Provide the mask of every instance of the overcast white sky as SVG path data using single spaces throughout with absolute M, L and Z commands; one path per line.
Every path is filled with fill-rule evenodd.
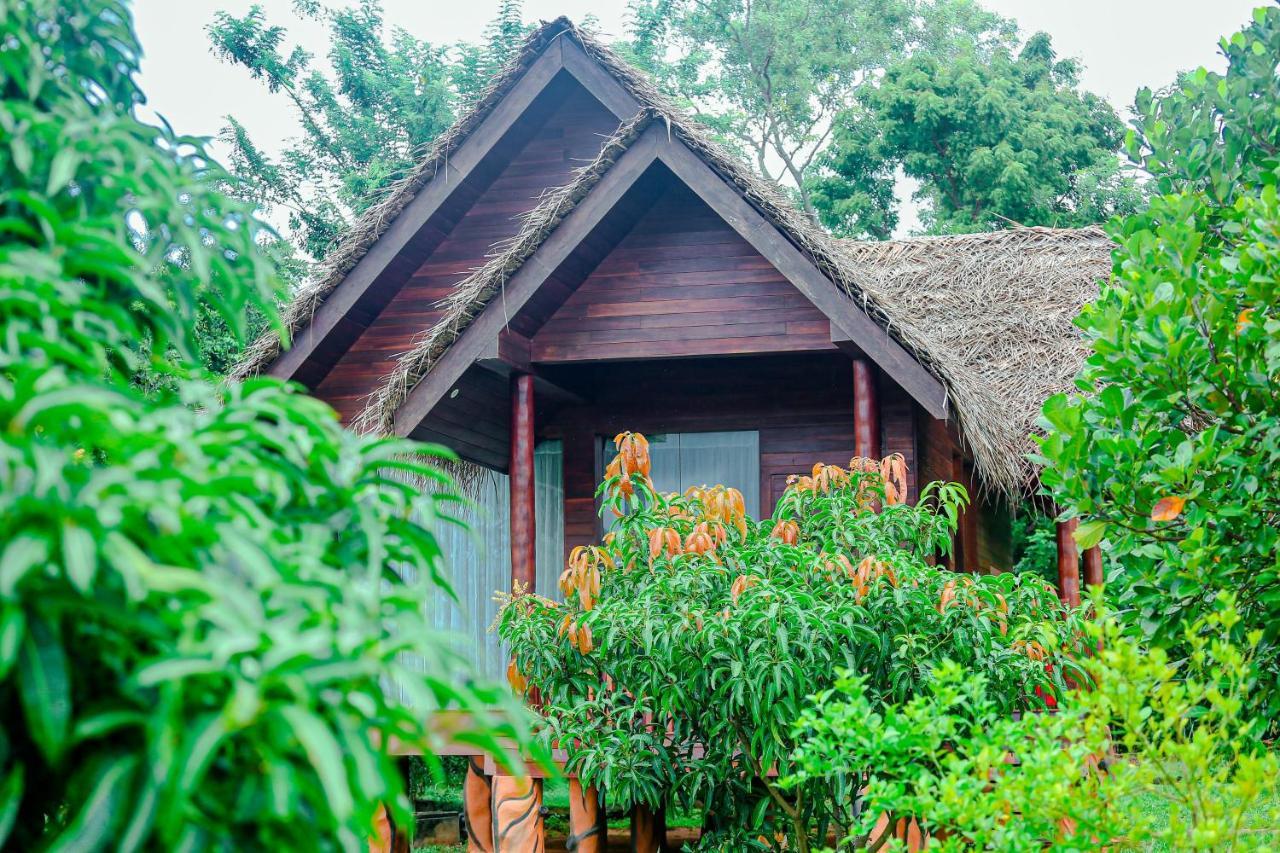
M 1026 35 L 1041 29 L 1051 34 L 1059 55 L 1077 57 L 1084 63 L 1083 86 L 1108 98 L 1122 112 L 1142 84 L 1157 87 L 1170 83 L 1177 72 L 1205 65 L 1215 69 L 1222 64 L 1216 50 L 1217 38 L 1240 29 L 1261 0 L 984 0 L 984 6 L 1017 20 Z M 144 52 L 142 83 L 152 109 L 170 121 L 177 132 L 213 136 L 225 125 L 225 115 L 234 114 L 263 148 L 273 152 L 282 140 L 297 133 L 296 121 L 280 98 L 273 97 L 241 70 L 224 65 L 210 53 L 204 28 L 218 9 L 243 15 L 253 0 L 135 0 L 136 21 Z M 499 5 L 500 0 L 383 0 L 387 21 L 435 44 L 478 39 Z M 534 22 L 564 14 L 577 21 L 592 12 L 606 36 L 625 34 L 625 0 L 525 0 L 525 18 Z M 290 12 L 291 0 L 257 0 L 271 21 L 289 26 L 291 38 L 319 57 L 326 53 L 325 37 L 320 27 L 299 25 Z

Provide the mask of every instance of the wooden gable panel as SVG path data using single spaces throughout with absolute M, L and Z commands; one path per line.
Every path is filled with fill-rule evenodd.
M 533 336 L 532 359 L 543 363 L 832 350 L 829 320 L 803 294 L 689 189 L 675 181 Z
M 368 396 L 404 352 L 443 316 L 438 304 L 451 293 L 454 286 L 485 261 L 497 244 L 515 235 L 521 223 L 520 215 L 532 209 L 546 189 L 567 183 L 573 170 L 596 157 L 602 140 L 618 127 L 618 119 L 575 81 L 565 75 L 541 97 L 549 101 L 545 119 L 519 148 L 484 177 L 484 185 L 466 197 L 466 209 L 458 212 L 447 233 L 401 278 L 375 315 L 325 375 L 310 377 L 316 395 L 336 408 L 346 422 L 358 414 Z

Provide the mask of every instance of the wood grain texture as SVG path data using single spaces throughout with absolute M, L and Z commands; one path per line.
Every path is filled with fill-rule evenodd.
M 522 777 L 498 775 L 492 778 L 492 835 L 495 853 L 544 853 L 546 849 L 545 822 L 541 813 L 543 780 L 527 776 Z
M 468 768 L 464 783 L 463 797 L 465 826 L 467 835 L 467 853 L 493 853 L 492 788 L 493 777 L 485 775 L 482 767 L 475 756 L 468 756 Z
M 852 363 L 854 403 L 853 408 L 855 443 L 855 455 L 873 459 L 881 459 L 880 424 L 880 416 L 878 394 L 874 373 L 870 364 L 866 359 L 854 359 Z
M 398 357 L 443 316 L 438 303 L 451 293 L 455 284 L 485 262 L 494 244 L 517 233 L 521 215 L 534 207 L 545 189 L 565 183 L 573 170 L 597 155 L 602 139 L 617 127 L 618 119 L 573 80 L 561 78 L 540 95 L 541 116 L 532 110 L 528 121 L 538 120 L 536 127 L 525 129 L 519 149 L 503 153 L 503 162 L 492 164 L 491 171 L 452 215 L 456 222 L 442 222 L 440 239 L 412 254 L 413 266 L 398 278 L 391 276 L 361 316 L 348 318 L 359 333 L 330 368 L 310 383 L 318 396 L 335 407 L 347 422 L 358 412 L 381 378 L 390 371 Z
M 604 853 L 608 844 L 606 815 L 602 806 L 599 792 L 595 787 L 584 786 L 576 776 L 569 779 L 569 826 L 565 846 L 568 853 Z
M 544 363 L 680 357 L 786 351 L 831 351 L 830 325 L 825 316 L 757 251 L 689 189 L 672 180 L 652 206 L 588 276 L 566 298 L 532 338 L 531 360 Z
M 1079 553 L 1074 534 L 1078 526 L 1078 518 L 1057 522 L 1056 531 L 1058 583 L 1059 598 L 1070 607 L 1080 606 L 1080 582 Z
M 515 374 L 510 379 L 511 414 L 509 479 L 510 500 L 511 585 L 513 593 L 517 587 L 525 591 L 533 591 L 536 581 L 535 476 L 534 472 L 535 420 L 534 377 L 529 374 Z
M 565 548 L 594 542 L 601 533 L 594 494 L 598 480 L 597 437 L 610 437 L 624 429 L 648 433 L 750 430 L 759 432 L 761 512 L 771 514 L 790 474 L 809 471 L 816 462 L 846 465 L 854 453 L 852 366 L 848 358 L 838 352 L 730 358 L 710 358 L 548 366 L 546 371 L 590 400 L 586 405 L 562 406 L 540 415 L 539 436 L 564 440 Z M 916 495 L 915 405 L 902 389 L 883 381 L 883 402 L 895 415 L 882 421 L 881 445 L 903 451 L 910 469 L 909 498 Z

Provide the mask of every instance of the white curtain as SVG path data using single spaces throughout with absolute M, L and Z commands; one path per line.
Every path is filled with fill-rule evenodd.
M 742 492 L 748 515 L 759 518 L 759 483 L 760 477 L 759 436 L 757 431 L 724 431 L 726 432 L 670 433 L 650 436 L 651 477 L 658 491 L 684 491 L 690 487 L 722 485 L 735 488 Z
M 428 603 L 434 626 L 457 635 L 463 650 L 473 658 L 479 672 L 497 678 L 505 672 L 506 656 L 495 633 L 488 630 L 497 614 L 496 592 L 510 592 L 510 546 L 509 477 L 485 469 L 472 490 L 473 505 L 459 514 L 470 529 L 462 530 L 453 524 L 441 529 L 442 546 L 447 556 L 446 570 L 458 599 L 456 604 L 443 595 Z M 563 457 L 561 441 L 546 441 L 535 447 L 536 592 L 553 598 L 563 561 Z

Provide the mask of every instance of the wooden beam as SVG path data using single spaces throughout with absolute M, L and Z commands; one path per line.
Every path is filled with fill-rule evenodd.
M 526 337 L 510 330 L 504 330 L 495 340 L 488 342 L 474 363 L 500 376 L 508 377 L 515 373 L 527 373 L 533 375 L 537 394 L 541 398 L 572 405 L 584 405 L 587 401 L 580 395 L 550 379 L 531 362 L 532 342 Z
M 655 160 L 657 146 L 664 133 L 655 125 L 644 132 L 601 179 L 592 192 L 573 209 L 541 246 L 507 281 L 503 299 L 490 303 L 445 353 L 431 371 L 410 393 L 394 417 L 394 433 L 401 436 L 409 435 L 457 380 L 507 324 L 508 318 L 515 315 L 546 280 L 598 224 Z
M 310 322 L 296 333 L 289 349 L 283 352 L 269 368 L 270 376 L 291 380 L 316 349 L 349 313 L 356 303 L 517 121 L 563 67 L 561 49 L 544 50 L 528 70 L 470 134 L 450 155 L 442 168 L 401 212 L 383 235 L 379 237 L 321 305 Z
M 1078 519 L 1057 522 L 1056 535 L 1058 566 L 1058 587 L 1060 599 L 1070 607 L 1077 607 L 1080 603 L 1080 577 L 1078 548 L 1073 536 L 1078 526 Z
M 492 840 L 494 853 L 519 853 L 545 851 L 545 823 L 542 812 L 543 779 L 526 776 L 494 776 L 492 784 Z
M 467 850 L 472 851 L 482 851 L 486 853 L 493 850 L 492 789 L 493 777 L 485 774 L 482 764 L 472 755 L 468 755 L 468 771 L 464 781 L 463 799 L 464 811 L 464 824 L 467 836 Z
M 1102 558 L 1100 547 L 1096 545 L 1085 550 L 1083 557 L 1084 570 L 1083 579 L 1086 588 L 1091 587 L 1100 587 L 1105 583 Z
M 511 578 L 513 592 L 518 586 L 526 592 L 535 589 L 536 573 L 535 485 L 534 468 L 535 425 L 534 420 L 535 406 L 533 376 L 529 374 L 517 374 L 511 378 L 511 446 L 509 467 L 510 507 Z
M 946 391 L 941 382 L 833 282 L 814 266 L 812 261 L 696 154 L 685 145 L 673 141 L 660 148 L 659 158 L 780 272 L 853 341 L 883 370 L 935 418 L 946 419 Z
M 429 374 L 410 393 L 394 418 L 394 433 L 409 436 L 470 364 L 480 357 L 506 325 L 650 167 L 659 159 L 800 290 L 816 307 L 831 318 L 833 339 L 838 335 L 851 341 L 932 415 L 946 419 L 945 391 L 941 383 L 818 269 L 770 223 L 684 144 L 670 136 L 665 127 L 656 123 L 647 128 L 543 243 L 506 282 L 503 301 L 491 303 L 441 358 Z
M 596 61 L 588 56 L 582 48 L 574 40 L 567 38 L 560 38 L 561 61 L 564 68 L 591 94 L 616 116 L 621 120 L 626 120 L 636 115 L 640 108 L 639 102 L 609 73 Z
M 873 368 L 866 359 L 854 359 L 853 364 L 854 406 L 854 431 L 855 455 L 879 460 L 881 456 L 879 399 L 877 393 Z
M 601 806 L 599 791 L 594 787 L 584 786 L 578 778 L 574 777 L 569 780 L 569 823 L 568 836 L 565 843 L 566 849 L 580 853 L 605 853 L 607 845 L 607 833 L 606 812 Z

